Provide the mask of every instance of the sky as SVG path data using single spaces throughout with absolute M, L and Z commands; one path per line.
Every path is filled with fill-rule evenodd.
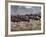
M 19 6 L 11 5 L 11 15 L 20 15 L 31 14 L 40 14 L 41 12 L 41 7 L 37 6 Z

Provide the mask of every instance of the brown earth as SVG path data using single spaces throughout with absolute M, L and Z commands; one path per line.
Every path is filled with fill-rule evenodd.
M 11 22 L 11 31 L 24 31 L 35 30 L 40 30 L 41 28 L 41 20 L 34 20 L 30 19 L 30 22 L 20 21 L 22 22 Z

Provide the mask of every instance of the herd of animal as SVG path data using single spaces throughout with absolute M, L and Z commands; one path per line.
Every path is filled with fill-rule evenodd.
M 41 18 L 41 16 L 36 14 L 29 14 L 31 15 L 27 14 L 25 15 L 21 15 L 11 16 L 11 20 L 12 22 L 16 22 L 27 21 L 28 21 L 29 23 L 30 19 L 36 20 L 40 20 Z

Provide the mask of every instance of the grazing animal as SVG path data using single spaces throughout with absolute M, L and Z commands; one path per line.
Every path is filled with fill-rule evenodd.
M 11 21 L 14 22 L 15 22 L 15 16 L 11 16 Z
M 41 19 L 37 16 L 38 17 L 34 17 L 34 20 L 39 20 Z
M 41 19 L 41 16 L 37 16 L 40 17 Z
M 16 22 L 27 21 L 29 22 L 31 20 L 29 19 L 40 20 L 41 16 L 39 16 L 31 14 L 30 15 L 26 14 L 27 15 L 23 15 L 11 16 L 11 20 L 12 22 Z
M 11 21 L 14 22 L 26 21 L 29 21 L 29 19 L 26 15 L 26 17 L 24 16 L 19 16 L 21 17 L 17 16 L 18 17 L 14 16 L 11 16 Z
M 28 21 L 29 23 L 29 18 L 26 16 L 22 16 L 20 17 L 21 21 Z
M 34 20 L 40 20 L 40 18 L 34 18 Z

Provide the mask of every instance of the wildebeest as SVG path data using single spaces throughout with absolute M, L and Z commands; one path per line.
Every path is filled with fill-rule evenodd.
M 21 15 L 23 16 L 11 16 L 11 21 L 14 22 L 26 21 L 30 22 L 29 21 L 29 18 L 27 16 Z
M 42 18 L 41 17 L 40 14 L 38 17 Z
M 29 23 L 29 17 L 24 15 L 22 16 L 20 16 L 21 21 L 28 21 Z
M 11 18 L 12 23 L 13 22 L 20 22 L 21 21 L 18 17 L 14 16 Z
M 40 20 L 40 17 L 36 16 L 35 18 L 34 16 L 34 20 Z
M 40 20 L 41 16 L 34 14 L 36 15 L 30 14 L 31 15 L 27 14 L 25 15 L 21 15 L 11 16 L 11 20 L 12 22 L 16 22 L 27 21 L 29 22 L 31 18 L 33 21 L 33 19 L 36 20 Z
M 15 18 L 16 18 L 15 16 L 11 16 L 11 21 L 14 22 L 15 22 Z M 16 19 L 16 20 L 17 20 L 18 19 Z

